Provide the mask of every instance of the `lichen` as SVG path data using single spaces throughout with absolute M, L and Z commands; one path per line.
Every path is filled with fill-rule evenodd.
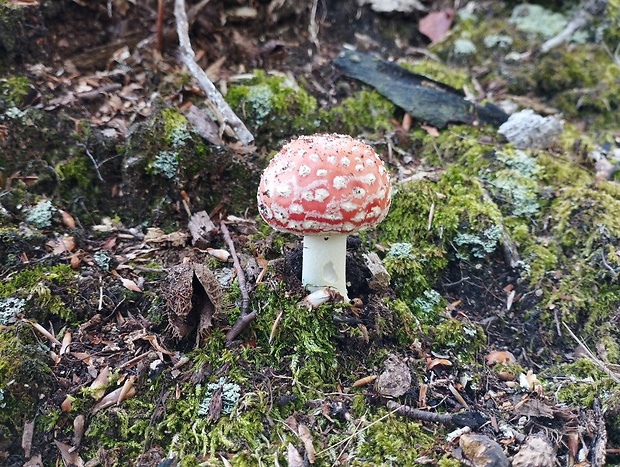
M 10 297 L 0 299 L 0 324 L 8 325 L 11 322 L 15 315 L 21 312 L 26 304 L 26 300 L 20 298 Z
M 566 26 L 568 22 L 565 16 L 559 13 L 555 13 L 547 9 L 540 5 L 532 4 L 517 5 L 513 10 L 509 22 L 515 24 L 517 29 L 528 34 L 537 35 L 547 39 L 555 36 L 561 32 Z
M 198 415 L 207 416 L 214 416 L 210 412 L 210 405 L 214 394 L 219 390 L 221 390 L 221 413 L 226 415 L 231 414 L 240 397 L 240 393 L 241 389 L 239 385 L 235 383 L 227 382 L 225 378 L 221 377 L 217 382 L 208 384 L 206 390 L 205 395 L 198 408 Z
M 177 171 L 179 163 L 179 153 L 172 151 L 160 151 L 155 157 L 151 165 L 151 169 L 153 173 L 160 174 L 169 179 L 174 179 L 177 174 Z
M 25 220 L 36 228 L 41 229 L 51 227 L 53 215 L 56 209 L 55 208 L 50 200 L 42 200 L 29 210 L 26 216 Z

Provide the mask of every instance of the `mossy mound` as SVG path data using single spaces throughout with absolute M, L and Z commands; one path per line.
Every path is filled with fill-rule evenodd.
M 316 100 L 290 78 L 279 76 L 270 76 L 261 71 L 256 71 L 251 79 L 241 84 L 232 85 L 226 95 L 226 99 L 236 113 L 241 116 L 250 130 L 254 134 L 257 144 L 262 145 L 266 143 L 271 144 L 294 135 L 313 134 L 319 127 L 319 117 Z
M 185 215 L 181 204 L 181 191 L 185 191 L 190 198 L 192 207 L 209 210 L 219 205 L 235 212 L 243 212 L 248 206 L 247 200 L 254 198 L 260 172 L 252 167 L 257 161 L 256 157 L 248 154 L 235 154 L 230 148 L 223 146 L 213 146 L 205 143 L 181 113 L 171 108 L 160 108 L 147 121 L 134 125 L 123 150 L 124 160 L 122 170 L 121 199 L 132 199 L 131 203 L 117 213 L 121 219 L 137 223 L 146 221 L 158 224 L 169 225 Z

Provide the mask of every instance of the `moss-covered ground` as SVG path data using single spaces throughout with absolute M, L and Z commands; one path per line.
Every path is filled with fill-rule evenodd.
M 246 25 L 223 8 L 207 40 L 191 35 L 212 64 L 214 50 L 229 58 L 217 81 L 228 103 L 256 137 L 251 149 L 238 146 L 223 127 L 213 130 L 226 142 L 220 146 L 207 141 L 186 115 L 189 102 L 204 109 L 204 100 L 169 48 L 161 54 L 143 49 L 127 56 L 117 47 L 99 69 L 80 69 L 68 59 L 84 59 L 84 51 L 71 41 L 53 45 L 55 54 L 42 58 L 23 44 L 33 37 L 26 26 L 48 24 L 50 42 L 70 31 L 57 20 L 65 11 L 68 24 L 91 17 L 92 11 L 76 2 L 23 6 L 0 0 L 0 95 L 0 464 L 20 466 L 37 455 L 45 466 L 63 462 L 55 441 L 75 447 L 63 461 L 108 465 L 253 466 L 294 464 L 296 458 L 317 466 L 461 465 L 462 456 L 446 438 L 454 426 L 402 416 L 386 408 L 389 398 L 431 413 L 455 414 L 466 408 L 490 422 L 476 430 L 500 441 L 508 458 L 520 449 L 519 435 L 534 433 L 543 425 L 557 442 L 559 463 L 577 463 L 566 441 L 600 404 L 611 449 L 620 441 L 617 371 L 620 355 L 620 185 L 615 174 L 620 160 L 620 68 L 617 51 L 620 4 L 613 0 L 584 30 L 545 54 L 538 51 L 552 25 L 560 29 L 572 16 L 570 4 L 514 13 L 518 2 L 458 11 L 449 33 L 420 56 L 398 49 L 408 25 L 364 10 L 355 22 L 345 3 L 327 12 L 348 31 L 324 31 L 322 52 L 314 54 L 297 10 L 270 12 L 297 33 L 268 49 L 262 27 Z M 376 229 L 359 234 L 349 245 L 349 280 L 358 300 L 349 305 L 332 300 L 313 308 L 299 282 L 300 248 L 297 238 L 273 232 L 259 219 L 254 199 L 260 172 L 283 142 L 298 135 L 327 131 L 347 133 L 372 143 L 393 176 L 391 212 Z M 340 76 L 328 63 L 343 42 L 356 40 L 352 28 L 382 25 L 380 36 L 403 67 L 462 90 L 471 98 L 552 113 L 563 120 L 563 133 L 546 149 L 515 148 L 491 126 L 452 125 L 437 132 L 418 121 L 406 126 L 403 111 L 369 87 Z M 235 268 L 219 251 L 230 248 L 218 226 L 226 221 L 247 279 L 248 311 L 257 315 L 232 343 L 225 337 L 246 306 Z M 127 11 L 116 10 L 93 26 L 92 54 L 105 53 L 107 21 L 144 17 L 127 1 Z M 379 383 L 394 359 L 403 363 L 412 382 L 402 395 L 386 394 Z M 196 275 L 169 277 L 169 268 L 189 260 L 208 265 L 215 277 L 206 283 Z M 388 286 L 371 288 L 364 254 L 375 252 L 390 277 Z M 518 411 L 533 400 L 553 409 L 551 418 Z M 490 351 L 511 351 L 515 359 L 491 368 Z M 204 210 L 211 215 L 215 230 L 187 216 Z M 223 304 L 212 309 L 205 293 L 221 288 Z M 590 449 L 596 434 L 582 429 L 579 448 Z M 103 84 L 113 91 L 91 98 L 89 92 Z M 186 320 L 173 316 L 186 305 L 192 310 Z M 180 322 L 186 327 L 181 340 L 172 328 Z M 31 439 L 21 440 L 31 421 L 35 425 Z

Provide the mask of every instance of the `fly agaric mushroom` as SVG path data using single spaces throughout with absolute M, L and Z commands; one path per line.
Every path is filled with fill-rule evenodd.
M 259 211 L 264 221 L 276 230 L 303 235 L 303 255 L 302 282 L 311 292 L 326 287 L 333 288 L 348 302 L 345 271 L 346 259 L 346 241 L 348 235 L 376 225 L 387 215 L 390 204 L 390 181 L 382 161 L 370 146 L 347 135 L 331 134 L 301 136 L 287 144 L 272 159 L 262 175 L 257 194 Z

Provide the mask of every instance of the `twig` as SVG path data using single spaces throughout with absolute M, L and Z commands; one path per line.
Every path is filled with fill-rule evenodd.
M 95 169 L 97 176 L 100 181 L 105 182 L 105 180 L 103 179 L 99 170 L 99 165 L 94 158 L 94 157 L 90 152 L 87 147 L 86 144 L 82 143 L 77 143 L 79 144 L 83 147 L 87 155 L 90 159 Z
M 586 0 L 581 2 L 581 5 L 574 15 L 572 19 L 560 33 L 546 41 L 540 48 L 541 53 L 545 53 L 557 46 L 570 39 L 575 31 L 584 27 L 595 17 L 600 17 L 605 11 L 607 1 L 603 0 Z
M 254 310 L 250 313 L 245 315 L 240 315 L 238 319 L 228 332 L 225 339 L 227 343 L 231 343 L 249 324 L 252 320 L 256 318 L 257 314 Z
M 594 355 L 584 342 L 579 339 L 565 322 L 562 323 L 567 330 L 571 336 L 583 349 L 586 355 L 599 369 L 610 377 L 615 383 L 620 383 L 620 377 L 613 372 L 600 360 Z
M 189 29 L 187 15 L 185 9 L 184 0 L 175 0 L 175 14 L 177 25 L 177 33 L 179 38 L 180 58 L 197 81 L 200 87 L 205 93 L 207 97 L 215 106 L 224 119 L 220 123 L 223 127 L 227 124 L 232 128 L 239 141 L 245 146 L 251 144 L 254 140 L 253 136 L 242 122 L 224 100 L 222 96 L 209 79 L 203 69 L 198 65 L 194 59 L 194 53 L 191 47 L 188 30 Z
M 220 229 L 230 252 L 237 274 L 237 278 L 242 299 L 240 309 L 240 316 L 226 335 L 226 341 L 229 343 L 235 339 L 256 316 L 256 312 L 248 313 L 249 303 L 249 294 L 247 289 L 247 285 L 244 272 L 240 264 L 235 248 L 234 243 L 230 235 L 230 233 L 225 223 L 221 220 L 220 225 Z
M 388 401 L 387 404 L 388 409 L 399 414 L 406 417 L 418 420 L 439 423 L 444 425 L 462 427 L 467 426 L 475 430 L 487 422 L 479 413 L 470 411 L 454 414 L 440 414 L 414 408 L 410 406 L 400 404 L 394 401 Z
M 164 9 L 164 0 L 158 0 L 157 16 L 156 27 L 156 48 L 157 52 L 161 53 L 163 45 L 163 31 Z

